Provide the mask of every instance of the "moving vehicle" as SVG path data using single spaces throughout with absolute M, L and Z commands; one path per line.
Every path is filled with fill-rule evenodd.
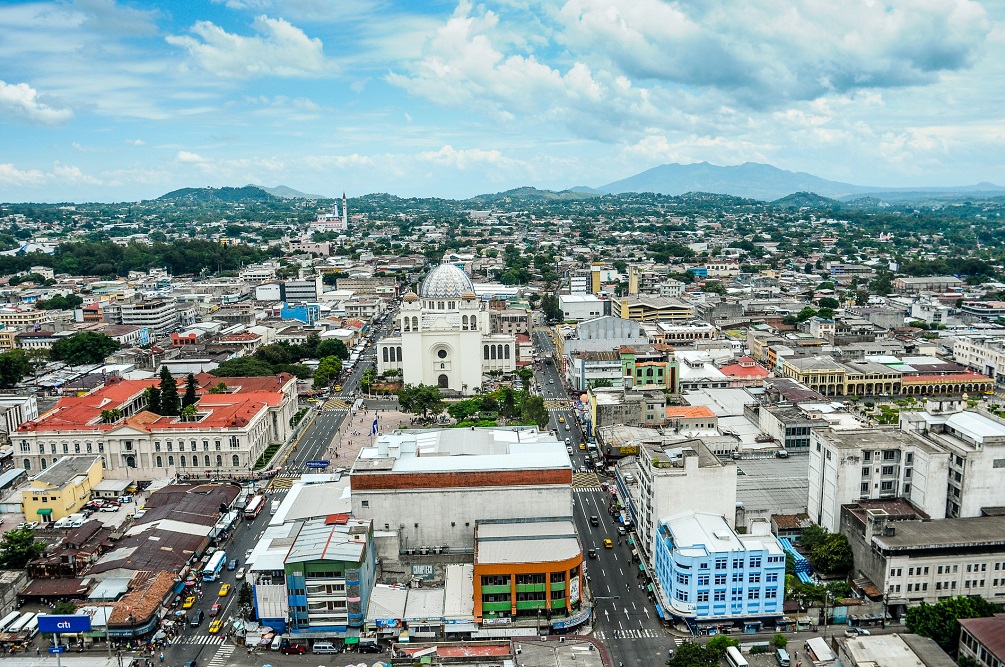
M 224 583 L 221 587 L 218 594 L 219 597 L 224 597 L 228 595 L 232 585 Z
M 185 600 L 182 606 L 183 609 L 190 609 L 196 604 L 197 600 L 197 596 L 188 596 Z
M 729 667 L 749 667 L 749 664 L 742 655 L 737 647 L 733 646 L 727 647 L 725 658 Z
M 558 421 L 560 423 L 565 423 L 566 420 L 565 419 L 563 416 L 559 416 Z
M 198 610 L 192 614 L 189 621 L 189 625 L 192 627 L 198 627 L 204 619 L 204 614 L 203 610 Z
M 567 448 L 567 452 L 570 456 L 571 455 L 575 452 L 574 451 L 571 445 L 568 445 Z
M 209 617 L 214 617 L 218 616 L 223 606 L 219 603 L 214 603 L 209 612 Z
M 622 536 L 626 535 L 626 530 L 625 526 L 621 525 L 623 526 L 618 526 L 618 534 Z
M 565 430 L 570 432 L 571 428 L 570 424 L 566 423 L 565 426 Z
M 597 550 L 594 548 L 590 548 L 588 551 L 588 557 L 592 559 L 594 559 L 598 557 Z
M 579 450 L 586 450 L 586 446 L 585 442 L 580 442 L 578 446 Z
M 270 508 L 270 515 L 275 515 L 278 511 L 278 510 L 281 505 L 281 500 L 272 500 Z
M 239 580 L 243 579 L 245 575 L 245 568 L 242 567 L 237 570 L 235 574 L 235 579 Z
M 342 389 L 341 385 L 335 385 L 334 387 L 334 391 L 337 392 L 341 391 Z
M 227 560 L 227 555 L 225 551 L 221 550 L 214 553 L 205 567 L 202 572 L 204 581 L 213 581 L 219 577 Z
M 591 526 L 598 526 L 599 524 L 599 517 L 596 515 L 591 515 L 590 518 L 590 522 Z
M 611 539 L 607 538 L 608 539 L 604 539 L 604 547 L 609 549 L 614 547 L 613 546 L 613 542 Z
M 261 495 L 255 495 L 248 503 L 244 512 L 244 518 L 247 520 L 252 520 L 256 519 L 263 509 L 265 505 L 265 496 Z
M 219 632 L 223 624 L 223 619 L 215 619 L 210 625 L 208 629 L 209 633 L 215 634 Z
M 230 559 L 230 560 L 227 565 L 227 570 L 230 571 L 234 571 L 237 567 L 238 562 L 236 558 L 234 559 Z

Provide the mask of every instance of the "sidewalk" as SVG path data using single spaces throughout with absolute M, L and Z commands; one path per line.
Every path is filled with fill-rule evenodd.
M 92 655 L 83 655 L 68 653 L 60 656 L 61 664 L 66 667 L 119 667 L 119 660 L 115 657 Z M 42 656 L 27 655 L 7 656 L 2 659 L 3 667 L 55 667 L 57 663 L 56 656 L 43 653 Z M 129 664 L 129 658 L 123 657 L 122 666 Z

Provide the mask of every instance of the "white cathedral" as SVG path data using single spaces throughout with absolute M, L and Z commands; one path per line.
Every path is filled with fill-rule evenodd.
M 483 374 L 493 370 L 512 372 L 516 367 L 516 343 L 514 335 L 491 334 L 489 314 L 475 293 L 470 278 L 456 265 L 440 264 L 423 279 L 418 295 L 410 291 L 404 295 L 398 318 L 399 336 L 382 339 L 378 344 L 377 365 L 379 373 L 392 369 L 400 369 L 405 385 L 432 385 L 464 395 L 472 395 L 481 387 Z

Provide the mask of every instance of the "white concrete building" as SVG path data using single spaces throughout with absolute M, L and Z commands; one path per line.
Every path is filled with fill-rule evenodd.
M 1005 384 L 1005 332 L 994 334 L 958 334 L 953 340 L 953 356 L 957 362 L 977 372 L 994 379 L 997 384 Z
M 731 461 L 721 461 L 699 439 L 673 443 L 641 442 L 630 474 L 625 474 L 625 467 L 618 467 L 617 482 L 622 496 L 629 499 L 628 510 L 636 524 L 641 554 L 651 565 L 656 531 L 662 518 L 690 510 L 710 513 L 724 517 L 729 527 L 733 529 L 736 510 L 736 465 Z
M 177 328 L 179 324 L 179 314 L 176 301 L 172 299 L 156 299 L 142 301 L 121 303 L 121 324 L 147 327 L 152 334 L 163 335 L 169 333 Z
M 533 427 L 483 429 L 398 430 L 378 436 L 373 446 L 362 449 L 351 470 L 352 516 L 373 520 L 377 533 L 382 536 L 381 554 L 388 558 L 431 553 L 470 553 L 473 548 L 476 520 L 573 516 L 571 463 L 564 444 L 554 436 Z
M 577 293 L 559 296 L 559 304 L 562 311 L 564 320 L 573 320 L 580 322 L 600 317 L 605 315 L 605 306 L 609 309 L 609 302 L 591 294 Z
M 807 512 L 812 520 L 832 532 L 839 530 L 841 506 L 864 499 L 879 499 L 906 498 L 932 518 L 941 518 L 945 516 L 949 469 L 949 456 L 946 451 L 901 431 L 889 427 L 844 431 L 828 428 L 813 428 L 810 433 L 808 477 L 809 481 Z
M 514 335 L 489 333 L 489 315 L 475 294 L 470 280 L 462 270 L 452 264 L 442 264 L 432 270 L 423 281 L 419 294 L 409 293 L 404 296 L 398 316 L 401 335 L 383 339 L 378 343 L 377 359 L 378 373 L 391 369 L 400 369 L 406 385 L 433 385 L 465 395 L 472 395 L 481 387 L 483 374 L 491 370 L 498 370 L 508 373 L 516 368 L 516 340 Z

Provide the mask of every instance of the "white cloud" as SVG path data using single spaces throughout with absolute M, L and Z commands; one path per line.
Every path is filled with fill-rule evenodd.
M 431 162 L 438 165 L 463 170 L 483 168 L 487 166 L 500 167 L 514 166 L 515 161 L 505 158 L 501 152 L 497 150 L 469 149 L 456 149 L 449 145 L 445 145 L 437 151 L 420 152 L 417 156 L 420 161 Z
M 202 156 L 196 153 L 182 150 L 177 153 L 175 157 L 175 161 L 185 164 L 203 164 L 209 161 Z
M 140 147 L 146 145 L 145 141 L 141 139 L 126 139 L 126 143 L 136 147 Z
M 230 33 L 208 21 L 199 21 L 190 29 L 194 36 L 166 36 L 168 43 L 185 49 L 195 64 L 218 77 L 243 79 L 263 76 L 306 77 L 333 73 L 336 67 L 324 57 L 322 40 L 310 38 L 300 29 L 283 19 L 274 19 L 261 15 L 252 22 L 257 35 L 248 37 Z
M 34 169 L 28 170 L 20 170 L 10 163 L 2 163 L 0 166 L 0 184 L 16 186 L 41 185 L 48 179 L 43 172 Z
M 738 3 L 733 0 L 680 0 L 670 3 L 659 0 L 568 0 L 556 15 L 565 28 L 558 37 L 575 53 L 594 53 L 633 78 L 720 89 L 758 107 L 794 99 L 813 99 L 823 94 L 867 88 L 904 86 L 931 83 L 942 73 L 971 67 L 979 54 L 991 28 L 984 8 L 974 0 L 847 0 L 841 3 L 828 0 L 765 0 L 753 3 Z
M 40 101 L 36 90 L 26 83 L 10 84 L 0 80 L 0 111 L 8 115 L 37 123 L 50 125 L 64 123 L 74 118 L 73 110 L 54 108 Z
M 4 185 L 25 187 L 30 186 L 39 186 L 49 184 L 65 185 L 74 184 L 103 185 L 102 181 L 84 172 L 75 166 L 56 163 L 51 171 L 46 172 L 36 169 L 29 169 L 25 170 L 19 169 L 10 163 L 0 164 L 0 184 Z

